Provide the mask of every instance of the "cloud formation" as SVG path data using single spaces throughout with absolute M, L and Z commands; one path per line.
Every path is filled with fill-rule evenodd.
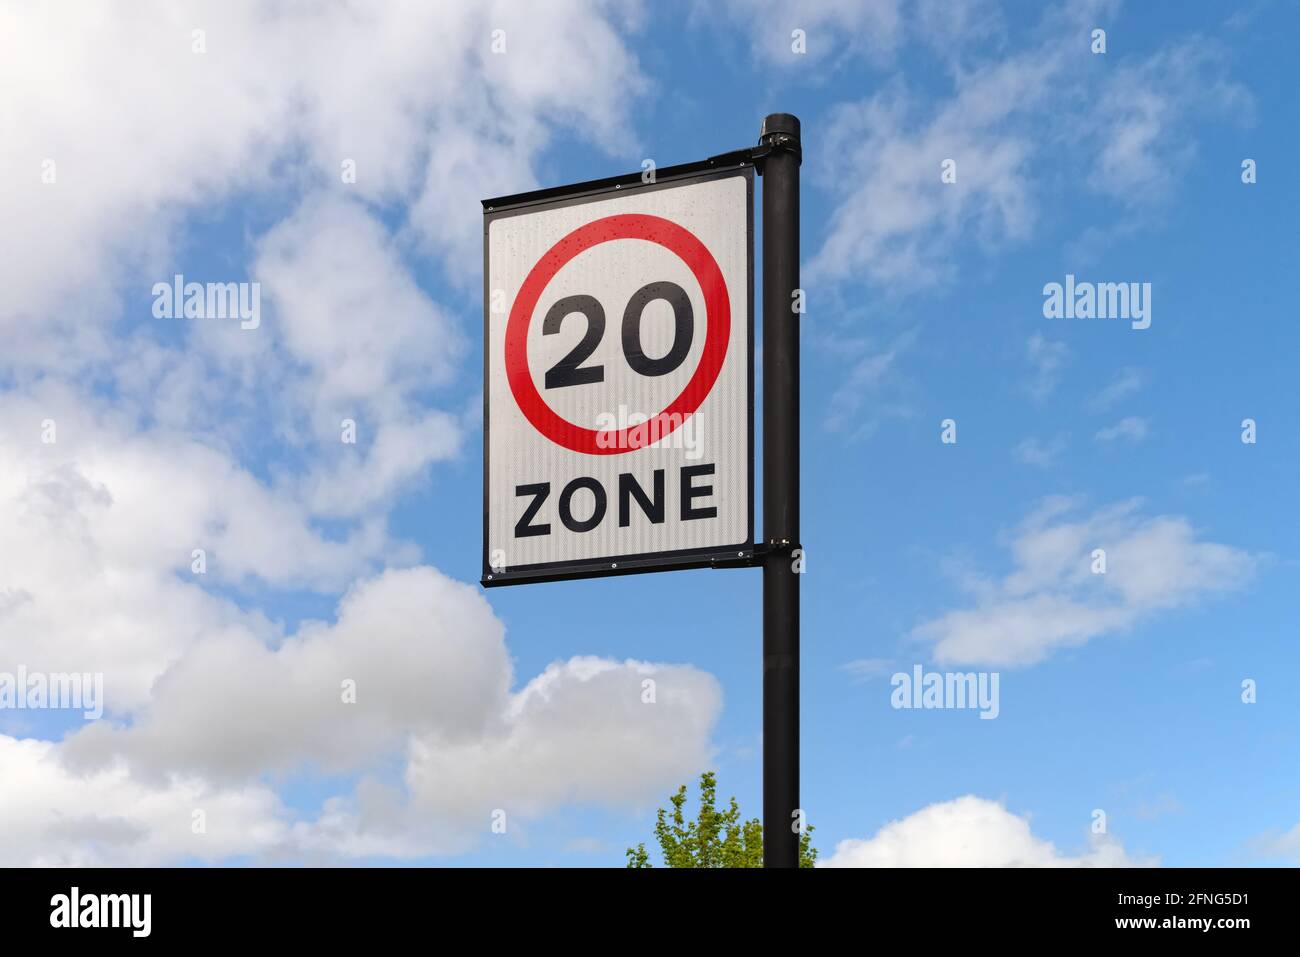
M 409 234 L 420 247 L 444 260 L 448 275 L 466 281 L 479 247 L 477 214 L 461 200 L 527 188 L 535 183 L 530 166 L 559 123 L 609 150 L 632 142 L 625 111 L 646 84 L 620 32 L 635 20 L 635 8 L 603 2 L 440 4 L 396 2 L 365 9 L 345 4 L 228 4 L 207 0 L 181 7 L 155 0 L 108 12 L 95 2 L 5 6 L 0 21 L 10 54 L 0 66 L 0 111 L 8 118 L 6 148 L 0 156 L 0 218 L 10 226 L 0 270 L 7 301 L 0 322 L 10 332 L 20 323 L 40 334 L 21 337 L 4 355 L 5 363 L 45 365 L 52 343 L 69 369 L 111 358 L 118 347 L 110 332 L 129 279 L 160 279 L 165 261 L 175 255 L 187 220 L 234 196 L 268 198 L 276 187 L 343 192 L 375 204 L 409 203 Z M 501 31 L 509 56 L 493 53 L 494 31 Z M 354 163 L 355 183 L 342 182 L 344 161 Z
M 637 5 L 575 0 L 526 5 L 503 0 L 479 4 L 299 5 L 145 2 L 110 13 L 94 2 L 0 8 L 9 53 L 0 65 L 0 112 L 7 117 L 0 216 L 4 221 L 0 377 L 0 643 L 5 659 L 38 670 L 103 672 L 108 717 L 56 741 L 0 735 L 0 856 L 5 864 L 145 864 L 231 860 L 328 860 L 456 853 L 480 840 L 498 807 L 519 823 L 568 803 L 645 803 L 706 762 L 722 695 L 715 679 L 689 666 L 580 657 L 555 663 L 517 688 L 502 626 L 478 591 L 419 564 L 419 550 L 388 533 L 388 511 L 413 480 L 462 449 L 466 346 L 478 314 L 462 302 L 477 283 L 482 233 L 476 198 L 536 186 L 535 167 L 558 131 L 611 152 L 632 148 L 631 107 L 648 85 L 625 40 L 640 24 Z M 256 330 L 153 318 L 146 292 L 179 271 L 192 281 L 260 281 L 265 315 Z M 284 624 L 279 596 L 304 592 L 341 598 L 331 620 Z M 294 804 L 300 780 L 325 789 L 318 807 Z M 428 292 L 429 273 L 450 291 L 449 306 Z M 357 421 L 356 445 L 339 441 L 343 418 Z M 230 241 L 196 243 L 211 228 Z
M 1028 819 L 1011 813 L 1000 803 L 969 795 L 950 801 L 933 804 L 906 817 L 886 824 L 871 838 L 839 841 L 833 853 L 819 866 L 832 867 L 1001 867 L 1119 867 L 1152 866 L 1156 861 L 1133 858 L 1117 839 L 1092 834 L 1086 848 L 1075 854 L 1064 853 L 1053 844 L 1033 834 Z
M 1158 613 L 1175 610 L 1239 587 L 1251 576 L 1261 557 L 1234 547 L 1202 539 L 1185 517 L 1173 515 L 1142 516 L 1140 500 L 1112 504 L 1081 515 L 1078 501 L 1058 497 L 1046 500 L 1008 537 L 1013 569 L 1002 577 L 980 577 L 965 583 L 974 600 L 968 607 L 950 611 L 917 626 L 911 636 L 932 645 L 935 660 L 942 664 L 980 664 L 998 667 L 1021 667 L 1035 664 L 1062 650 L 1080 646 L 1095 638 L 1123 631 Z M 1104 550 L 1105 573 L 1097 573 L 1097 550 Z
M 1149 435 L 1149 423 L 1145 418 L 1137 416 L 1127 416 L 1111 426 L 1106 427 L 1098 431 L 1095 436 L 1096 441 L 1108 444 L 1119 442 L 1135 445 L 1141 442 Z
M 805 277 L 810 283 L 866 280 L 896 294 L 951 281 L 955 277 L 954 253 L 967 246 L 990 252 L 1028 240 L 1045 214 L 1044 198 L 1053 187 L 1053 176 L 1064 166 L 1098 195 L 1121 199 L 1132 209 L 1165 199 L 1195 146 L 1186 126 L 1189 116 L 1211 113 L 1249 121 L 1251 99 L 1243 87 L 1229 79 L 1223 58 L 1203 39 L 1175 43 L 1112 70 L 1088 69 L 1088 36 L 1097 3 L 1053 8 L 1044 13 L 1029 45 L 1006 56 L 976 59 L 969 49 L 935 26 L 935 16 L 921 18 L 943 53 L 952 88 L 942 96 L 925 95 L 901 83 L 888 84 L 864 100 L 838 104 L 824 124 L 827 133 L 812 152 L 814 175 L 836 195 L 836 209 L 821 245 L 811 256 Z M 967 12 L 967 22 L 998 30 L 996 22 Z M 949 182 L 940 178 L 949 160 L 955 176 Z M 967 40 L 981 34 L 969 28 Z
M 343 598 L 335 621 L 310 623 L 270 644 L 238 626 L 203 637 L 155 679 L 149 702 L 133 710 L 130 723 L 105 720 L 70 735 L 61 744 L 0 737 L 0 764 L 8 769 L 0 797 L 0 861 L 6 864 L 55 863 L 143 864 L 247 856 L 260 860 L 329 860 L 371 856 L 419 857 L 465 851 L 489 834 L 494 811 L 524 823 L 565 804 L 644 805 L 670 783 L 695 773 L 711 758 L 710 738 L 723 701 L 717 679 L 690 666 L 582 657 L 554 663 L 515 692 L 502 626 L 475 587 L 452 581 L 430 568 L 393 569 L 355 587 Z M 315 815 L 286 806 L 270 782 L 321 772 L 357 780 L 351 792 L 335 790 Z M 191 826 L 194 810 L 204 810 L 209 829 L 196 833 Z

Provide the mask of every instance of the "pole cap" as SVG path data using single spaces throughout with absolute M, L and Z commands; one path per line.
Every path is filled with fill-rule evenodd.
M 777 136 L 788 137 L 798 143 L 800 139 L 800 132 L 801 128 L 799 119 L 791 113 L 774 113 L 768 115 L 763 122 L 760 134 L 760 142 L 766 141 L 770 137 Z

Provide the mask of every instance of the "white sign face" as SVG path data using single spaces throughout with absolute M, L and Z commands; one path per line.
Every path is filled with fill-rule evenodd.
M 712 560 L 752 555 L 752 186 L 752 168 L 745 167 L 660 181 L 487 209 L 485 219 L 485 585 L 708 565 Z

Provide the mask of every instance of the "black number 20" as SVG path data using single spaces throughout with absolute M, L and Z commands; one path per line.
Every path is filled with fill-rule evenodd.
M 622 347 L 626 359 L 633 370 L 644 376 L 661 376 L 671 373 L 683 363 L 691 348 L 694 330 L 694 314 L 689 298 L 681 287 L 667 280 L 647 284 L 632 296 L 625 310 L 622 326 Z M 572 295 L 556 301 L 544 317 L 542 331 L 544 335 L 557 334 L 566 316 L 577 313 L 585 316 L 588 322 L 586 334 L 570 352 L 545 373 L 545 385 L 547 389 L 600 382 L 604 380 L 604 367 L 599 365 L 584 367 L 580 364 L 595 351 L 604 334 L 606 323 L 605 313 L 599 301 L 589 295 Z M 674 337 L 672 346 L 665 356 L 656 359 L 645 355 L 641 345 L 641 323 L 646 306 L 659 298 L 668 302 L 674 313 Z

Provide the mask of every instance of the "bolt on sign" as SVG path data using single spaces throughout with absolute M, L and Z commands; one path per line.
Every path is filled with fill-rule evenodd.
M 753 555 L 753 166 L 745 162 L 714 170 L 708 162 L 663 170 L 653 183 L 633 176 L 484 201 L 484 420 L 484 586 L 696 567 Z

